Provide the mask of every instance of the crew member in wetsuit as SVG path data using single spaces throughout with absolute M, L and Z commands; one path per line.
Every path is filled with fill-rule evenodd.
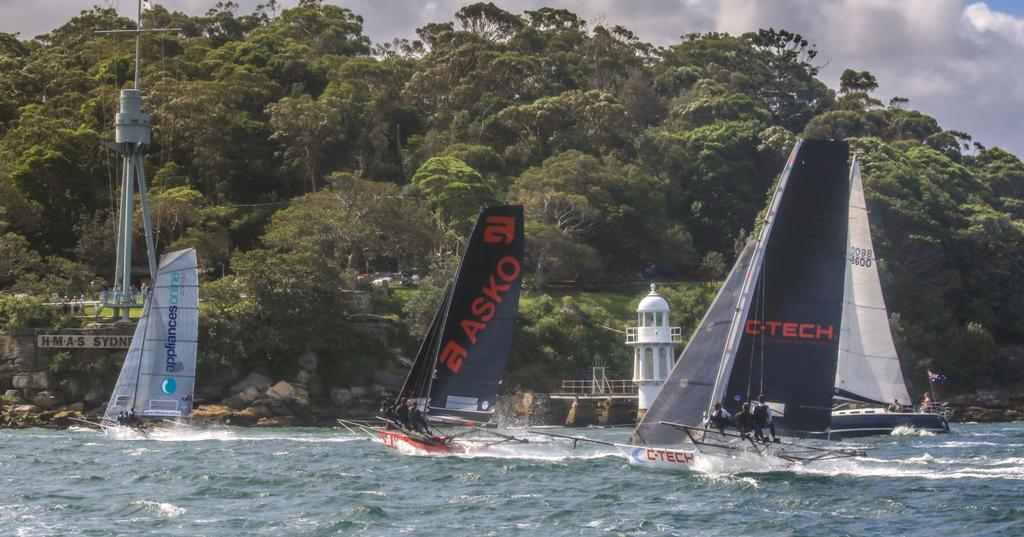
M 713 428 L 718 429 L 720 433 L 724 434 L 725 427 L 731 424 L 731 416 L 728 411 L 722 408 L 721 403 L 715 402 L 713 405 L 713 411 L 705 418 L 703 425 L 706 428 Z
M 749 438 L 749 434 L 754 425 L 754 417 L 750 410 L 750 402 L 744 402 L 740 412 L 733 417 L 733 424 L 739 432 L 742 438 L 747 439 Z
M 396 421 L 399 426 L 406 429 L 410 429 L 410 407 L 411 399 L 403 399 L 396 410 Z
M 768 439 L 764 432 L 765 429 L 770 429 L 772 442 L 778 442 L 772 418 L 772 411 L 765 401 L 765 394 L 760 394 L 757 402 L 754 403 L 753 413 L 755 420 L 754 426 L 755 430 L 755 437 L 759 440 L 767 443 Z
M 126 424 L 129 426 L 140 430 L 145 429 L 144 425 L 140 418 L 135 414 L 134 410 L 131 410 L 128 414 L 126 418 Z
M 413 430 L 421 432 L 429 436 L 433 436 L 424 417 L 424 413 L 414 404 L 410 407 L 409 413 L 410 425 Z

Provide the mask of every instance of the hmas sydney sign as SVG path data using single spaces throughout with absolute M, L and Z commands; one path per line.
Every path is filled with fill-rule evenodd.
M 126 349 L 130 346 L 132 335 L 94 335 L 72 334 L 48 334 L 37 336 L 37 348 L 91 348 L 114 349 Z

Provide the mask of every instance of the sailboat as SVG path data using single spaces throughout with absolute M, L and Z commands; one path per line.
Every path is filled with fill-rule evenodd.
M 851 409 L 837 409 L 832 412 L 830 438 L 837 438 L 889 434 L 899 426 L 935 433 L 948 433 L 950 428 L 944 415 L 932 412 L 914 412 L 893 340 L 875 258 L 859 162 L 855 158 L 850 171 L 851 190 L 848 216 L 849 230 L 844 289 L 844 306 L 834 393 L 836 401 L 865 403 L 874 407 Z
M 829 430 L 842 313 L 849 188 L 847 165 L 849 150 L 844 141 L 798 141 L 784 168 L 756 241 L 746 244 L 714 300 L 652 404 L 634 430 L 627 444 L 613 444 L 631 464 L 659 469 L 688 469 L 706 459 L 756 459 L 774 466 L 818 461 L 860 455 L 862 451 L 820 447 L 792 442 L 764 443 L 744 434 L 707 429 L 701 423 L 717 402 L 735 416 L 743 405 L 763 394 L 781 433 L 798 437 Z
M 517 206 L 489 206 L 480 211 L 455 277 L 448 286 L 441 306 L 436 313 L 400 392 L 383 407 L 378 427 L 340 419 L 342 426 L 354 426 L 377 437 L 388 447 L 423 453 L 463 453 L 484 449 L 496 443 L 524 441 L 483 428 L 493 417 L 497 395 L 502 383 L 518 312 L 518 302 L 521 288 L 524 245 L 523 207 Z M 435 432 L 432 427 L 464 427 L 457 433 Z
M 148 295 L 116 384 L 100 424 L 106 430 L 133 429 L 146 436 L 143 428 L 127 424 L 118 418 L 125 414 L 134 415 L 140 420 L 181 422 L 191 415 L 193 404 L 193 391 L 195 378 L 198 328 L 198 281 L 197 258 L 195 249 L 190 248 L 162 255 L 152 289 Z

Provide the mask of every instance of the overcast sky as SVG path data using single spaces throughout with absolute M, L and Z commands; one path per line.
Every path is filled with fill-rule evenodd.
M 568 8 L 592 23 L 603 21 L 633 29 L 642 39 L 662 46 L 677 42 L 680 35 L 691 32 L 724 31 L 735 34 L 770 26 L 798 32 L 819 47 L 818 63 L 825 64 L 819 76 L 834 89 L 843 69 L 868 70 L 877 76 L 880 86 L 876 95 L 886 103 L 893 95 L 910 98 L 910 106 L 937 118 L 943 128 L 968 132 L 984 145 L 1002 147 L 1024 157 L 1024 138 L 1018 134 L 1024 121 L 1024 2 L 1017 0 L 995 0 L 987 2 L 952 0 L 494 0 L 502 8 L 515 13 L 545 5 Z M 375 42 L 388 41 L 395 37 L 415 37 L 414 29 L 427 22 L 449 20 L 466 0 L 325 0 L 348 7 L 364 17 L 366 34 Z M 135 0 L 0 0 L 0 32 L 19 32 L 23 38 L 47 32 L 93 4 L 110 5 L 125 14 L 134 13 Z M 206 12 L 217 0 L 154 0 L 167 8 L 197 15 Z M 246 13 L 262 0 L 235 0 Z M 291 7 L 299 0 L 282 0 L 281 5 Z

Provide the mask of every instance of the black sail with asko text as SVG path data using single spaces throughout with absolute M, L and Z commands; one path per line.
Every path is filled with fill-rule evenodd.
M 846 143 L 835 141 L 803 141 L 794 156 L 787 185 L 783 193 L 765 246 L 764 255 L 748 314 L 742 327 L 742 334 L 724 395 L 724 406 L 733 413 L 739 410 L 742 402 L 764 394 L 773 410 L 776 426 L 795 432 L 818 432 L 829 428 L 843 304 L 845 256 L 848 220 L 847 211 L 850 189 L 847 163 L 850 152 Z
M 518 305 L 523 273 L 524 231 L 522 206 L 498 206 L 482 209 L 470 237 L 453 285 L 439 335 L 434 377 L 429 394 L 428 414 L 434 418 L 453 418 L 487 422 L 494 411 L 496 399 L 504 374 L 518 313 Z

